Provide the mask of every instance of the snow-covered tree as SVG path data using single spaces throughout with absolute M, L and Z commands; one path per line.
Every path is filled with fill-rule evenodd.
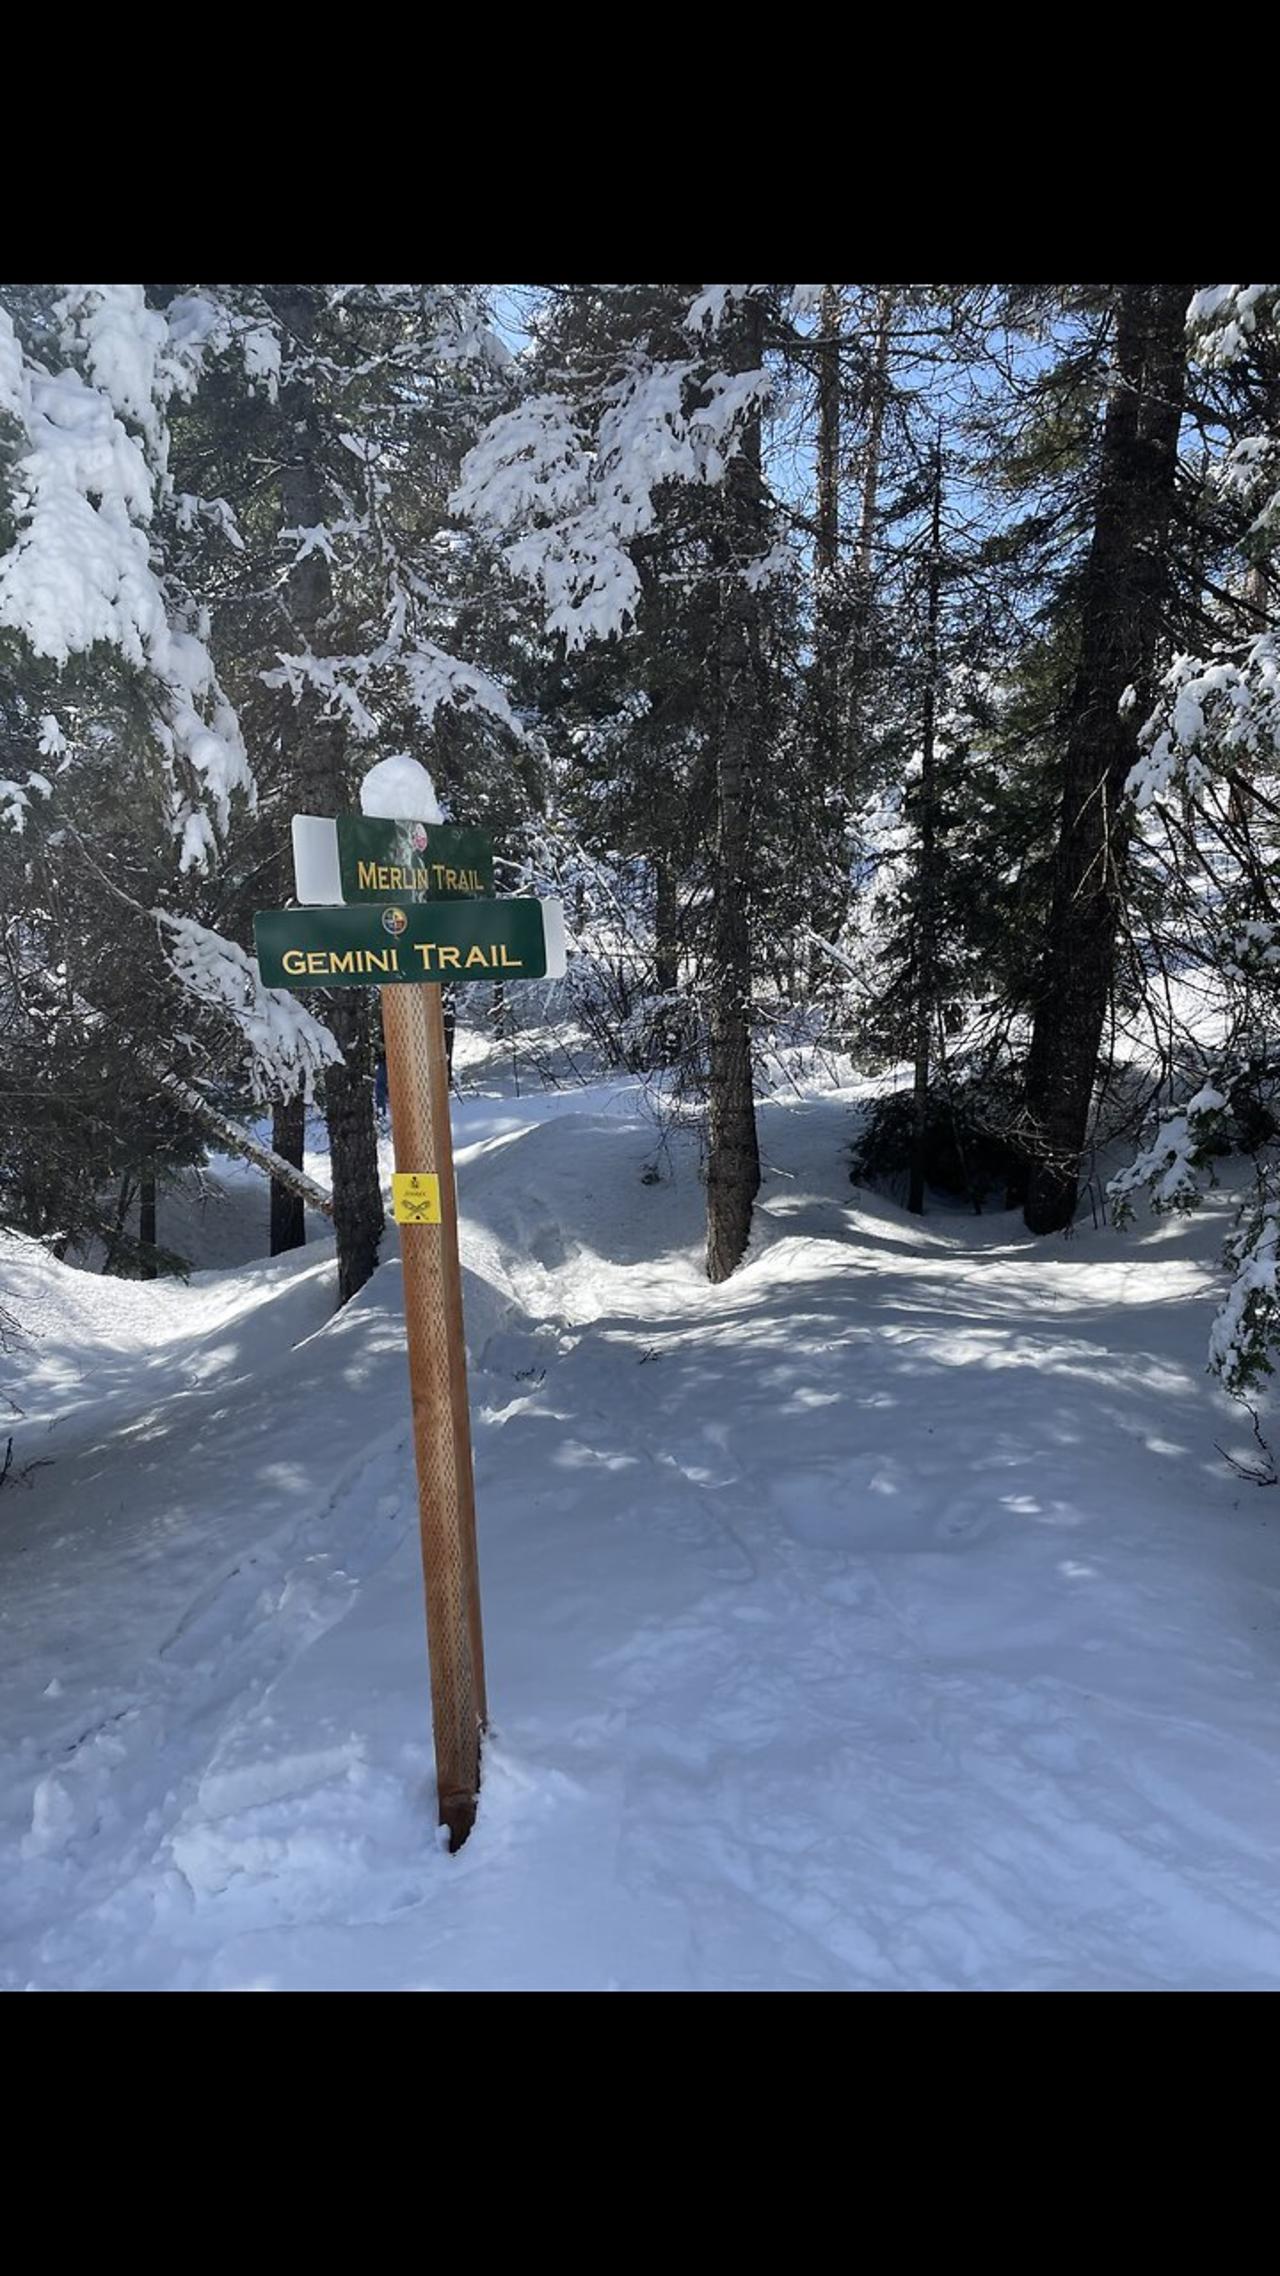
M 484 321 L 483 293 L 466 286 L 211 286 L 7 288 L 0 309 L 0 670 L 3 674 L 0 859 L 13 875 L 10 975 L 15 1033 L 56 983 L 95 1020 L 95 1050 L 116 1032 L 121 1059 L 136 1067 L 141 1033 L 176 1077 L 270 1103 L 289 1133 L 278 1183 L 299 1195 L 303 1101 L 319 1077 L 329 1117 L 342 1296 L 373 1268 L 382 1219 L 372 1112 L 371 1003 L 352 990 L 323 1006 L 261 989 L 246 949 L 253 906 L 287 896 L 288 812 L 354 807 L 359 773 L 380 753 L 439 739 L 442 715 L 452 720 L 444 789 L 474 774 L 480 807 L 519 729 L 496 678 L 457 650 L 459 618 L 486 624 L 479 540 L 446 524 L 445 499 L 465 445 L 499 398 L 507 354 Z M 128 943 L 129 1000 L 106 1017 L 95 997 L 94 945 Z M 66 937 L 70 897 L 56 879 L 75 864 L 77 938 Z
M 224 348 L 174 435 L 174 463 L 187 507 L 187 573 L 209 611 L 213 646 L 255 756 L 260 788 L 258 824 L 241 842 L 243 883 L 227 925 L 246 940 L 253 905 L 290 897 L 289 816 L 294 811 L 332 814 L 355 809 L 359 779 L 371 760 L 398 750 L 425 758 L 460 818 L 489 820 L 511 775 L 520 731 L 498 680 L 471 657 L 503 647 L 476 537 L 450 523 L 446 500 L 466 446 L 503 396 L 509 355 L 485 320 L 484 290 L 472 286 L 282 284 L 185 288 L 213 297 L 224 312 Z M 378 1016 L 373 995 L 345 989 L 310 1001 L 340 1046 L 324 1082 L 343 1300 L 363 1283 L 376 1262 L 383 1221 L 372 1092 Z M 304 1133 L 298 1104 L 282 1096 L 273 1115 L 276 1150 L 298 1162 Z M 276 1246 L 301 1237 L 286 1204 L 276 1210 Z M 257 368 L 248 372 L 236 343 L 253 339 Z
M 119 1167 L 120 1139 L 153 1165 L 160 1133 L 145 1127 L 156 1078 L 139 1057 L 164 1048 L 167 1071 L 191 1093 L 172 1142 L 189 1152 L 201 1083 L 247 1067 L 247 1086 L 305 1093 L 333 1051 L 329 1037 L 301 1004 L 269 1001 L 249 968 L 229 977 L 236 950 L 200 925 L 201 908 L 237 825 L 252 816 L 256 792 L 242 734 L 210 654 L 207 619 L 174 567 L 174 538 L 183 513 L 169 471 L 172 413 L 198 386 L 221 321 L 213 303 L 190 294 L 160 313 L 139 286 L 10 287 L 0 308 L 0 861 L 7 887 L 3 985 L 7 1047 L 32 1072 L 78 1050 L 104 1073 L 97 1106 L 77 1144 L 64 1081 L 49 1085 L 50 1111 L 64 1142 L 37 1149 L 8 1133 L 26 1220 L 71 1239 L 94 1224 L 87 1197 Z
M 698 973 L 698 1025 L 706 1037 L 708 1273 L 720 1280 L 742 1260 L 759 1179 L 752 1078 L 753 915 L 774 787 L 787 773 L 786 745 L 778 704 L 786 666 L 771 634 L 795 564 L 764 468 L 762 423 L 772 381 L 768 354 L 787 295 L 774 286 L 590 286 L 550 287 L 522 373 L 523 391 L 467 458 L 454 503 L 501 546 L 505 567 L 539 594 L 544 632 L 559 644 L 549 666 L 583 731 L 569 763 L 588 766 L 599 785 L 596 824 L 616 830 L 615 849 L 648 858 L 654 878 L 655 991 L 670 1000 L 681 960 Z M 670 1040 L 665 1012 L 653 1032 Z
M 1208 473 L 1206 511 L 1224 513 L 1237 545 L 1235 567 L 1210 596 L 1205 647 L 1173 658 L 1142 730 L 1127 787 L 1142 830 L 1144 856 L 1164 898 L 1174 948 L 1164 957 L 1166 980 L 1198 1001 L 1198 1016 L 1179 1020 L 1169 1077 L 1174 1094 L 1135 1160 L 1110 1188 L 1122 1217 L 1141 1191 L 1159 1213 L 1196 1208 L 1224 1156 L 1243 1150 L 1254 1164 L 1227 1253 L 1232 1285 L 1211 1334 L 1210 1364 L 1230 1390 L 1245 1396 L 1270 1370 L 1280 1331 L 1280 397 L 1280 285 L 1209 286 L 1194 295 L 1187 320 L 1191 349 L 1208 395 L 1218 447 Z

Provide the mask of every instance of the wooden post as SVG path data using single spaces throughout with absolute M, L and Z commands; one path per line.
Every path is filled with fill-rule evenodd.
M 419 1500 L 440 1824 L 448 1827 L 451 1852 L 460 1848 L 474 1824 L 486 1706 L 467 1381 L 446 1049 L 440 986 L 425 984 L 382 987 L 380 994 L 396 1170 L 438 1176 L 441 1222 L 400 1225 L 406 1329 Z

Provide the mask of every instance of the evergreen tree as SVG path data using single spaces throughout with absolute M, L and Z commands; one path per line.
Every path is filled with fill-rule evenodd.
M 446 646 L 468 593 L 469 546 L 450 543 L 445 502 L 464 449 L 501 387 L 506 354 L 486 324 L 483 297 L 475 287 L 275 285 L 197 288 L 219 309 L 222 347 L 210 378 L 175 429 L 174 461 L 192 539 L 185 570 L 209 607 L 212 643 L 256 754 L 262 789 L 258 829 L 245 849 L 248 892 L 228 909 L 228 924 L 245 938 L 254 902 L 289 897 L 288 822 L 293 811 L 331 815 L 357 808 L 359 778 L 373 759 L 397 748 L 430 758 L 443 787 L 492 776 L 500 743 L 511 744 L 517 726 L 496 680 Z M 377 1008 L 366 991 L 336 990 L 313 1002 L 339 1047 L 324 1080 L 342 1302 L 359 1289 L 376 1263 L 383 1222 L 373 1097 Z M 277 1101 L 275 1133 L 281 1152 L 300 1161 L 303 1127 L 295 1102 Z M 297 1222 L 277 1189 L 275 1240 L 297 1239 Z M 467 722 L 443 735 L 446 714 Z M 482 802 L 468 785 L 468 818 Z M 239 344 L 255 342 L 248 364 Z
M 113 1259 L 139 1255 L 107 1190 L 147 1189 L 165 1163 L 192 1159 L 210 1132 L 265 1161 L 268 1151 L 229 1117 L 220 1079 L 234 1065 L 243 1097 L 256 1081 L 305 1090 L 325 1063 L 331 1044 L 300 1003 L 266 998 L 251 961 L 207 930 L 206 887 L 220 854 L 253 807 L 254 784 L 234 711 L 216 674 L 200 612 L 174 564 L 178 509 L 169 472 L 172 411 L 203 375 L 206 311 L 185 300 L 163 318 L 138 287 L 7 288 L 0 318 L 0 722 L 7 778 L 0 786 L 0 867 L 7 913 L 2 997 L 6 1071 L 0 1174 L 12 1220 L 65 1247 L 100 1238 Z
M 1142 717 L 1150 694 L 1172 586 L 1169 543 L 1183 399 L 1185 286 L 1133 284 L 1116 290 L 1113 366 L 1103 434 L 1093 532 L 1081 590 L 1079 652 L 1063 757 L 1061 813 L 1050 924 L 1027 1072 L 1027 1097 L 1037 1143 L 1025 1210 L 1027 1226 L 1036 1233 L 1062 1229 L 1072 1221 L 1106 1015 L 1113 982 L 1116 938 L 1124 899 L 1127 825 L 1123 792 L 1136 756 L 1134 710 Z
M 773 288 L 587 287 L 553 291 L 536 353 L 527 360 L 525 399 L 501 417 L 468 462 L 458 501 L 479 524 L 507 536 L 507 565 L 542 590 L 547 630 L 562 637 L 567 661 L 596 640 L 627 634 L 630 687 L 618 707 L 646 724 L 634 735 L 622 724 L 608 750 L 628 771 L 608 802 L 613 814 L 665 878 L 667 910 L 679 902 L 694 857 L 708 890 L 695 945 L 707 1055 L 708 1274 L 723 1279 L 742 1259 L 759 1178 L 751 1057 L 753 859 L 772 803 L 768 787 L 781 747 L 763 591 L 784 563 L 762 465 L 761 423 L 767 388 L 764 331 Z M 662 662 L 662 628 L 678 610 L 678 662 Z M 669 936 L 663 939 L 665 978 L 673 976 Z
M 1159 1213 L 1197 1207 L 1224 1154 L 1251 1156 L 1254 1182 L 1243 1194 L 1227 1253 L 1232 1283 L 1212 1330 L 1209 1360 L 1229 1390 L 1247 1397 L 1271 1370 L 1280 1330 L 1280 907 L 1280 285 L 1205 287 L 1190 304 L 1189 327 L 1196 412 L 1213 441 L 1201 503 L 1221 555 L 1205 584 L 1200 644 L 1174 655 L 1137 737 L 1138 755 L 1126 785 L 1136 816 L 1146 895 L 1144 934 L 1152 989 L 1166 1010 L 1162 1108 L 1134 1162 L 1112 1181 L 1111 1194 L 1122 1219 L 1143 1190 Z M 1174 1013 L 1173 978 L 1202 1001 L 1202 1016 L 1192 1025 Z
M 298 998 L 261 990 L 247 944 L 253 907 L 288 894 L 284 857 L 291 809 L 352 807 L 362 771 L 385 748 L 423 748 L 446 710 L 456 720 L 439 773 L 469 790 L 468 811 L 491 803 L 498 753 L 520 730 L 495 679 L 446 644 L 463 609 L 484 620 L 477 540 L 449 529 L 444 501 L 466 441 L 495 402 L 507 356 L 486 325 L 478 287 L 210 286 L 8 288 L 0 318 L 0 412 L 7 455 L 0 536 L 0 660 L 7 776 L 0 798 L 11 831 L 0 854 L 19 877 L 9 941 L 14 1036 L 28 1033 L 34 994 L 61 993 L 60 1017 L 89 1023 L 97 1050 L 110 1033 L 133 1078 L 145 1054 L 146 1084 L 272 1169 L 284 1192 L 323 1200 L 301 1172 L 301 1098 L 322 1071 L 331 1126 L 340 1297 L 350 1295 L 375 1262 L 382 1216 L 373 1128 L 369 1008 L 355 990 L 336 994 L 324 1024 Z M 139 934 L 129 1006 L 118 1005 L 78 953 L 89 878 L 96 879 L 98 937 Z M 120 1145 L 104 1146 L 99 1112 L 91 1139 L 105 1178 L 132 1145 L 145 1200 L 157 1154 L 124 1072 L 98 1104 L 120 1103 Z M 227 1119 L 256 1095 L 273 1098 L 290 1162 Z M 43 884 L 81 846 L 77 910 Z M 174 986 L 201 1008 L 175 1017 Z

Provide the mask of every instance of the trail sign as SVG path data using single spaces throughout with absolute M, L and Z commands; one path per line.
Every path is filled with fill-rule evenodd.
M 439 1816 L 454 1850 L 465 1840 L 474 1822 L 487 1714 L 447 1060 L 441 983 L 563 977 L 567 966 L 561 902 L 492 898 L 492 843 L 482 830 L 370 817 L 293 817 L 293 849 L 299 908 L 258 914 L 254 925 L 260 975 L 269 989 L 379 986 L 394 1149 L 393 1212 L 402 1230 L 401 1254 L 426 1607 Z
M 439 1175 L 396 1171 L 392 1178 L 393 1210 L 395 1221 L 400 1224 L 441 1224 L 440 1180 Z
M 343 903 L 382 901 L 389 893 L 421 902 L 493 894 L 492 840 L 482 829 L 380 820 L 363 816 L 337 818 L 337 835 Z
M 383 902 L 390 898 L 418 902 L 493 895 L 492 837 L 480 828 L 362 816 L 322 817 L 295 815 L 292 823 L 295 881 L 298 901 L 315 906 Z
M 563 913 L 560 902 L 516 898 L 418 903 L 391 899 L 379 907 L 312 908 L 259 913 L 253 921 L 259 966 L 264 986 L 287 989 L 436 982 L 489 982 L 562 976 L 565 970 Z

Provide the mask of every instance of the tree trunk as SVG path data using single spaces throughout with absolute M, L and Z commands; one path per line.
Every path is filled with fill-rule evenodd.
M 655 977 L 658 990 L 665 995 L 674 995 L 679 985 L 678 944 L 678 909 L 675 885 L 669 865 L 662 858 L 654 862 L 655 880 Z
M 339 1307 L 355 1295 L 375 1271 L 384 1223 L 374 1101 L 373 990 L 347 989 L 334 992 L 328 1020 L 343 1053 L 342 1063 L 326 1069 L 324 1099 L 333 1169 L 333 1208 L 337 1246 Z
M 123 1244 L 124 1225 L 135 1191 L 135 1183 L 132 1173 L 127 1171 L 122 1175 L 113 1225 L 106 1238 L 103 1270 L 105 1274 L 115 1273 Z
M 913 1096 L 913 1127 L 908 1204 L 910 1212 L 923 1215 L 932 1029 L 937 1000 L 936 815 L 935 747 L 939 667 L 939 637 L 941 568 L 942 449 L 940 428 L 934 454 L 927 616 L 926 671 L 922 720 L 921 766 L 917 869 L 915 1044 Z
M 153 1162 L 148 1158 L 142 1169 L 139 1188 L 139 1242 L 142 1253 L 140 1265 L 140 1278 L 153 1281 L 159 1274 L 154 1252 L 157 1241 L 157 1188 Z
M 1128 284 L 1118 287 L 1113 373 L 1105 419 L 1094 531 L 1083 585 L 1079 661 L 1067 737 L 1050 932 L 1028 1063 L 1027 1102 L 1035 1139 L 1024 1221 L 1036 1234 L 1063 1229 L 1072 1222 L 1113 972 L 1126 847 L 1125 782 L 1136 755 L 1135 730 L 1149 709 L 1153 671 L 1170 581 L 1168 537 L 1173 505 L 1185 363 L 1187 285 Z M 1131 686 L 1136 696 L 1121 713 L 1121 698 Z
M 839 706 L 835 578 L 838 565 L 841 421 L 841 381 L 840 364 L 842 298 L 840 286 L 826 285 L 822 292 L 818 360 L 817 518 L 814 553 L 814 658 L 815 744 L 823 789 L 838 780 Z
M 874 605 L 877 593 L 876 537 L 880 524 L 879 504 L 886 415 L 890 392 L 890 365 L 896 297 L 894 287 L 882 287 L 875 297 L 873 361 L 864 381 L 860 414 L 863 432 L 857 459 L 857 525 L 853 553 L 853 573 L 843 614 L 839 675 L 842 771 L 838 778 L 841 788 L 860 798 L 867 788 L 867 752 L 876 737 L 868 719 L 871 673 L 875 658 Z M 824 913 L 820 929 L 831 938 L 840 919 Z
M 712 1283 L 725 1280 L 740 1263 L 749 1239 L 753 1204 L 760 1182 L 750 1031 L 751 984 L 748 805 L 760 726 L 757 600 L 740 576 L 738 559 L 760 549 L 761 476 L 760 423 L 753 421 L 722 488 L 722 529 L 717 545 L 720 619 L 716 659 L 717 726 L 715 762 L 715 894 L 710 961 L 707 1216 L 707 1274 Z M 762 338 L 761 309 L 755 300 L 747 302 L 743 333 L 744 369 L 758 368 Z
M 299 1193 L 273 1177 L 270 1189 L 270 1254 L 274 1256 L 305 1246 L 305 1219 L 303 1202 Z M 306 1112 L 305 1102 L 301 1098 L 274 1105 L 272 1119 L 272 1142 L 275 1153 L 301 1171 L 303 1165 Z
M 739 724 L 727 714 L 722 724 L 717 761 L 716 890 L 709 1025 L 707 1272 L 712 1283 L 726 1280 L 742 1260 L 749 1239 L 753 1205 L 761 1180 L 754 1102 L 750 1025 L 750 951 L 746 873 L 745 783 Z
M 371 1004 L 363 991 L 329 991 L 320 1010 L 343 1051 L 343 1065 L 328 1068 L 322 1097 L 329 1134 L 340 1305 L 357 1292 L 375 1269 L 385 1221 L 378 1161 L 373 1069 Z M 352 806 L 352 791 L 346 737 L 341 721 L 324 715 L 321 697 L 309 690 L 283 714 L 280 749 L 301 811 L 335 816 Z M 308 529 L 324 522 L 330 509 L 321 462 L 321 438 L 311 382 L 305 371 L 282 386 L 281 402 L 295 438 L 295 455 L 281 473 L 281 512 L 285 529 Z M 335 600 L 330 564 L 319 546 L 291 568 L 284 582 L 285 607 L 300 647 L 326 653 L 334 637 Z M 320 311 L 315 286 L 282 284 L 267 289 L 286 335 L 285 368 L 312 350 Z
M 679 986 L 679 910 L 674 878 L 668 862 L 660 857 L 654 860 L 655 894 L 655 927 L 654 966 L 656 987 L 665 1000 L 656 1023 L 653 1042 L 660 1065 L 674 1065 L 679 1055 L 680 1019 L 670 999 L 676 996 Z
M 878 296 L 874 358 L 867 410 L 867 436 L 863 460 L 857 553 L 859 584 L 869 592 L 874 570 L 874 542 L 884 424 L 888 395 L 888 368 L 895 294 L 888 286 Z

